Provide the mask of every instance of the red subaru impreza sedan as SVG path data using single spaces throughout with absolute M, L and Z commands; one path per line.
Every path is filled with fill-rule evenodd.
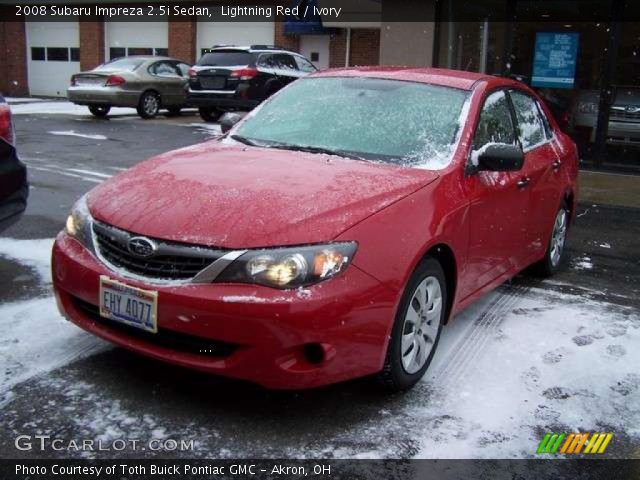
M 293 83 L 237 123 L 222 138 L 157 156 L 103 183 L 77 202 L 53 248 L 53 280 L 60 309 L 70 321 L 108 341 L 151 357 L 199 370 L 256 382 L 270 388 L 293 389 L 314 387 L 375 373 L 392 390 L 408 389 L 422 377 L 432 360 L 443 325 L 469 303 L 532 264 L 549 276 L 560 267 L 567 230 L 576 211 L 577 154 L 575 144 L 561 132 L 546 106 L 534 92 L 516 81 L 479 74 L 432 69 L 358 68 L 320 72 Z

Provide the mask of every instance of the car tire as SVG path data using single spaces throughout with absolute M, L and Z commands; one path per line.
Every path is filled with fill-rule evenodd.
M 199 113 L 202 119 L 206 122 L 215 122 L 221 117 L 224 112 L 216 108 L 212 107 L 199 107 Z
M 147 91 L 142 94 L 139 101 L 137 109 L 138 115 L 144 119 L 151 119 L 155 117 L 158 113 L 160 109 L 161 104 L 161 100 L 159 95 L 152 91 Z
M 378 375 L 378 381 L 387 390 L 396 392 L 412 388 L 423 376 L 431 362 L 437 346 L 445 319 L 448 292 L 444 272 L 439 262 L 431 257 L 426 257 L 421 262 L 411 276 L 404 291 L 394 322 L 382 371 Z
M 109 112 L 111 107 L 109 106 L 88 106 L 89 110 L 91 114 L 97 117 L 102 118 L 103 118 L 107 116 Z
M 167 109 L 167 116 L 172 117 L 179 116 L 181 111 L 181 107 L 172 107 Z
M 570 214 L 569 207 L 564 201 L 555 217 L 553 229 L 548 243 L 544 258 L 533 266 L 533 273 L 542 277 L 549 277 L 555 274 L 561 268 L 569 224 Z

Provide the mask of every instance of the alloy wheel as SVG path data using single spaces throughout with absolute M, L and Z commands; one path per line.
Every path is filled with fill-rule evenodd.
M 567 226 L 567 211 L 563 208 L 558 213 L 555 220 L 551 241 L 550 260 L 553 267 L 557 267 L 560 262 L 566 240 Z
M 443 303 L 440 283 L 436 277 L 430 275 L 420 282 L 413 294 L 406 313 L 402 331 L 401 348 L 402 365 L 407 374 L 413 374 L 419 371 L 425 364 L 436 342 L 440 325 Z

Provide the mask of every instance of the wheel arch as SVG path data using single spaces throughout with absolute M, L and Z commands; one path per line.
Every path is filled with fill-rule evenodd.
M 158 97 L 159 101 L 161 107 L 162 105 L 162 96 L 160 92 L 154 88 L 150 87 L 145 89 L 141 92 L 139 98 L 138 97 L 138 102 L 139 104 L 145 94 L 150 92 L 155 94 Z
M 422 260 L 428 257 L 433 258 L 439 262 L 444 272 L 447 290 L 447 298 L 445 314 L 445 325 L 449 322 L 454 303 L 456 292 L 458 277 L 456 257 L 451 247 L 444 243 L 439 243 L 430 246 L 422 258 Z

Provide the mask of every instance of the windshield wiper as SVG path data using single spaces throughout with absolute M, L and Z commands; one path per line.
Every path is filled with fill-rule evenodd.
M 360 160 L 364 160 L 363 158 L 349 152 L 341 150 L 334 150 L 326 148 L 321 147 L 298 145 L 286 144 L 282 144 L 279 143 L 270 145 L 271 148 L 282 149 L 287 150 L 307 152 L 311 153 L 322 154 L 334 155 L 348 158 Z
M 248 138 L 240 135 L 235 135 L 235 134 L 230 136 L 230 138 L 246 145 L 260 147 L 264 146 L 266 145 L 261 145 L 257 143 L 251 139 Z

